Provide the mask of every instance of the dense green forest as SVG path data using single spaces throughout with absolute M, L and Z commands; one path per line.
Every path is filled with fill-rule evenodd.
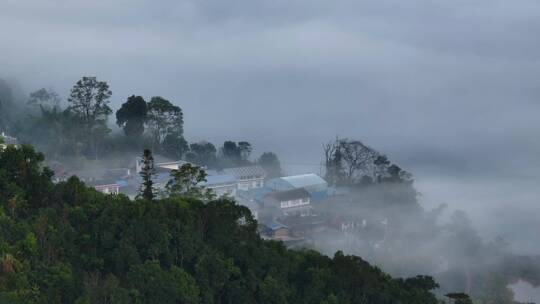
M 75 177 L 58 184 L 51 183 L 52 172 L 42 165 L 43 156 L 30 146 L 10 147 L 0 153 L 0 296 L 5 303 L 438 303 L 431 291 L 438 286 L 431 278 L 422 276 L 406 279 L 395 279 L 356 256 L 347 256 L 339 252 L 331 258 L 311 250 L 295 251 L 286 249 L 282 243 L 262 240 L 257 233 L 257 226 L 248 209 L 225 199 L 204 203 L 196 198 L 186 199 L 180 197 L 157 200 L 131 200 L 122 195 L 105 195 L 87 187 Z

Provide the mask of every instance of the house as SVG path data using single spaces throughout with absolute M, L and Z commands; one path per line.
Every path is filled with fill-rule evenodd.
M 240 202 L 261 203 L 263 203 L 264 197 L 268 194 L 272 192 L 274 192 L 275 191 L 271 189 L 266 187 L 262 187 L 260 188 L 254 188 L 247 191 L 237 191 L 236 199 Z
M 120 192 L 120 185 L 116 183 L 112 183 L 114 184 L 95 185 L 94 188 L 95 189 L 100 192 L 107 194 L 119 194 Z
M 105 194 L 119 194 L 120 192 L 120 183 L 114 180 L 95 180 L 97 181 L 92 181 L 87 183 L 88 185 L 92 187 L 96 190 Z
M 264 180 L 266 176 L 264 169 L 261 166 L 255 165 L 254 166 L 238 167 L 229 168 L 223 169 L 223 174 L 230 175 L 234 176 L 238 181 L 238 190 L 247 191 L 254 188 L 260 188 L 264 186 Z
M 292 190 L 272 192 L 266 195 L 263 200 L 264 208 L 269 212 L 271 216 L 296 216 L 294 215 L 305 216 L 310 215 L 312 207 L 311 205 L 309 192 L 303 188 L 292 189 Z
M 236 196 L 237 188 L 237 180 L 234 176 L 230 175 L 210 175 L 206 177 L 206 181 L 199 184 L 199 185 L 212 190 L 217 197 L 221 197 L 226 196 L 232 197 Z
M 264 187 L 261 188 L 254 188 L 247 191 L 237 191 L 235 199 L 241 205 L 248 207 L 256 220 L 260 220 L 260 214 L 262 210 L 263 202 L 264 197 L 270 193 L 274 190 Z
M 153 156 L 154 160 L 154 167 L 157 172 L 170 172 L 170 171 L 179 169 L 180 167 L 188 162 L 181 160 L 175 160 L 164 157 L 160 155 L 155 155 Z M 138 175 L 142 169 L 143 161 L 142 157 L 137 157 L 136 160 L 135 170 Z
M 286 241 L 289 237 L 289 228 L 285 225 L 277 221 L 274 220 L 260 226 L 259 228 L 259 232 L 263 238 L 268 239 Z
M 311 237 L 326 230 L 327 226 L 327 221 L 325 217 L 314 215 L 310 216 L 290 216 L 278 219 L 279 222 L 285 225 L 289 228 L 289 235 L 293 237 Z
M 328 188 L 327 182 L 323 178 L 316 174 L 311 173 L 307 174 L 297 175 L 276 178 L 266 181 L 266 186 L 277 191 L 282 191 L 294 189 L 299 188 L 303 188 L 313 195 L 314 194 L 318 195 L 326 193 Z

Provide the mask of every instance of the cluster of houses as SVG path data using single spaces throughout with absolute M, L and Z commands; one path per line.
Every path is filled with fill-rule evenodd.
M 315 236 L 327 233 L 347 233 L 352 230 L 365 229 L 367 225 L 366 219 L 358 219 L 358 217 L 332 211 L 335 206 L 346 205 L 351 199 L 343 189 L 336 189 L 328 186 L 327 182 L 319 175 L 311 173 L 273 178 L 268 178 L 264 169 L 257 165 L 229 168 L 221 170 L 207 170 L 208 177 L 199 185 L 211 190 L 218 197 L 229 197 L 234 199 L 240 204 L 248 207 L 259 224 L 259 232 L 263 238 L 282 241 L 291 246 L 308 242 Z M 138 157 L 133 164 L 124 168 L 102 168 L 78 170 L 68 170 L 59 162 L 49 162 L 48 166 L 56 173 L 52 180 L 56 182 L 64 181 L 74 174 L 88 185 L 105 194 L 124 194 L 132 198 L 138 194 L 142 179 L 140 175 L 142 160 Z M 167 183 L 171 177 L 171 171 L 179 168 L 188 162 L 180 160 L 175 161 L 155 154 L 154 159 L 155 175 L 153 179 L 156 192 L 164 191 Z M 0 146 L 0 151 L 9 145 L 17 145 L 17 139 L 0 132 L 3 142 Z
M 248 207 L 259 224 L 259 232 L 263 238 L 282 241 L 291 246 L 308 242 L 312 236 L 317 235 L 329 230 L 344 232 L 362 225 L 355 220 L 348 220 L 342 216 L 329 215 L 321 206 L 328 206 L 345 198 L 341 193 L 328 186 L 327 182 L 319 175 L 311 173 L 273 178 L 268 178 L 264 169 L 257 165 L 228 168 L 220 170 L 207 170 L 208 177 L 199 185 L 211 190 L 218 197 L 229 197 L 234 199 L 240 204 Z M 124 194 L 132 198 L 137 195 L 142 181 L 140 174 L 142 161 L 139 157 L 131 168 L 123 168 L 99 170 L 87 170 L 76 172 L 66 172 L 61 165 L 52 163 L 49 164 L 56 173 L 56 181 L 64 180 L 72 175 L 76 175 L 86 183 L 101 192 L 108 194 Z M 181 160 L 176 161 L 155 155 L 154 160 L 155 175 L 153 179 L 156 192 L 164 191 L 172 170 L 180 168 L 186 162 Z

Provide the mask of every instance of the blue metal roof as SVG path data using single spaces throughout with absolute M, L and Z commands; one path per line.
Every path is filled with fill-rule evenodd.
M 327 183 L 323 178 L 316 174 L 310 173 L 311 174 L 306 174 L 291 176 L 290 176 L 283 177 L 279 178 L 287 182 L 295 188 L 299 188 L 304 187 L 316 185 L 326 185 Z
M 273 220 L 268 223 L 265 224 L 265 226 L 272 230 L 276 230 L 282 228 L 288 228 L 287 226 L 281 223 L 274 220 Z
M 223 175 L 211 175 L 206 177 L 206 182 L 202 182 L 198 185 L 205 186 L 212 186 L 226 184 L 232 184 L 237 182 L 237 180 L 234 176 L 225 174 Z

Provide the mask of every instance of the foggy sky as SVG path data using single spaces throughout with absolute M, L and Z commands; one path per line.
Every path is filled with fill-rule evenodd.
M 506 235 L 524 252 L 539 251 L 540 208 L 540 2 L 533 0 L 353 0 L 333 1 L 311 0 L 148 1 L 142 0 L 91 1 L 55 0 L 1 0 L 0 5 L 0 76 L 17 80 L 26 92 L 42 87 L 53 87 L 65 98 L 70 88 L 82 75 L 94 75 L 110 84 L 115 109 L 130 95 L 164 96 L 184 109 L 186 138 L 191 141 L 203 139 L 218 143 L 226 139 L 251 141 L 259 153 L 267 149 L 277 152 L 286 166 L 303 166 L 315 171 L 321 159 L 321 143 L 338 135 L 363 140 L 415 174 L 425 205 L 431 207 L 443 202 L 468 211 L 485 236 Z

